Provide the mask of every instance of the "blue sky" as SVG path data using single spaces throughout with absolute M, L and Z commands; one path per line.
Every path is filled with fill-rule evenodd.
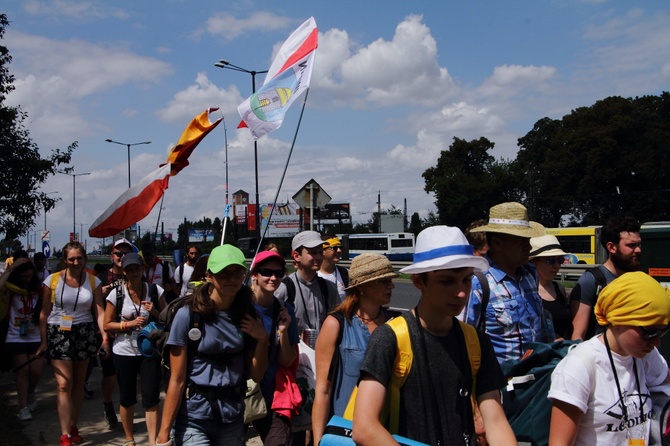
M 310 179 L 314 177 L 336 202 L 351 202 L 354 222 L 366 222 L 376 209 L 380 191 L 382 208 L 399 207 L 407 200 L 409 213 L 434 211 L 433 197 L 425 193 L 421 172 L 435 164 L 441 151 L 447 149 L 455 137 L 471 140 L 483 136 L 495 142 L 494 157 L 513 158 L 518 150 L 516 143 L 542 117 L 558 118 L 611 95 L 630 97 L 661 93 L 670 83 L 670 5 L 665 1 L 551 0 L 406 2 L 381 0 L 325 2 L 303 1 L 147 1 L 7 0 L 2 7 L 11 22 L 2 44 L 9 47 L 16 90 L 6 100 L 28 112 L 31 136 L 43 152 L 79 141 L 73 160 L 76 173 L 91 172 L 77 179 L 77 230 L 87 228 L 127 187 L 127 147 L 105 143 L 107 138 L 126 143 L 153 141 L 131 149 L 131 177 L 133 185 L 162 162 L 188 122 L 207 107 L 219 107 L 226 119 L 230 193 L 242 189 L 254 196 L 253 144 L 248 130 L 237 130 L 237 105 L 251 93 L 251 75 L 213 67 L 221 57 L 250 70 L 268 70 L 277 47 L 309 16 L 314 16 L 319 30 L 319 43 L 307 106 L 280 199 L 292 196 Z M 161 218 L 167 231 L 175 232 L 180 221 L 222 216 L 225 198 L 224 129 L 221 125 L 203 141 L 190 158 L 191 165 L 170 181 Z M 258 140 L 260 202 L 272 202 L 299 118 L 301 98 L 289 111 L 282 128 Z M 72 227 L 72 177 L 57 175 L 43 187 L 46 192 L 57 191 L 61 200 L 47 216 L 53 247 L 63 246 Z M 159 206 L 139 225 L 146 229 L 155 227 Z M 43 218 L 38 218 L 35 230 L 43 229 Z

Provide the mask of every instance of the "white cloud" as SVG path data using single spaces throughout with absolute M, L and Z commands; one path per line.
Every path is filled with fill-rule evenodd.
M 205 32 L 210 35 L 220 37 L 228 41 L 232 40 L 246 33 L 251 32 L 255 33 L 262 32 L 269 32 L 286 28 L 296 23 L 295 19 L 263 11 L 252 13 L 247 19 L 240 19 L 228 13 L 217 13 L 211 16 L 206 22 L 203 30 L 196 30 L 193 34 L 197 37 L 202 36 Z
M 493 96 L 506 97 L 514 95 L 520 92 L 526 92 L 543 88 L 544 84 L 555 76 L 557 70 L 553 67 L 545 66 L 502 65 L 494 68 L 493 74 L 483 82 L 482 86 L 478 88 L 478 92 L 483 96 Z
M 31 14 L 48 16 L 52 18 L 57 17 L 66 17 L 79 20 L 99 19 L 109 17 L 114 17 L 120 19 L 125 19 L 129 18 L 129 14 L 122 9 L 102 2 L 67 0 L 54 0 L 50 1 L 30 0 L 23 0 L 24 9 Z

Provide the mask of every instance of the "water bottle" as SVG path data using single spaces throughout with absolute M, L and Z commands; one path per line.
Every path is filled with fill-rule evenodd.
M 140 316 L 145 318 L 145 322 L 144 325 L 148 324 L 150 315 L 150 312 L 146 309 L 144 305 L 142 305 L 140 309 Z M 148 302 L 150 301 L 145 301 Z

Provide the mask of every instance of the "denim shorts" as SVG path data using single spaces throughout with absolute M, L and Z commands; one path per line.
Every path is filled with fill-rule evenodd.
M 238 446 L 245 446 L 244 424 L 241 419 L 240 421 L 229 424 L 216 423 L 216 426 L 212 423 L 205 423 L 211 426 L 206 432 L 191 425 L 185 426 L 175 426 L 175 431 L 174 442 L 175 446 Z

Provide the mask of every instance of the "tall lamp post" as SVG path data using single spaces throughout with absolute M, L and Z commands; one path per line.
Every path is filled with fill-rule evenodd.
M 145 144 L 150 144 L 151 142 L 152 141 L 147 141 L 135 143 L 126 143 L 115 141 L 111 139 L 106 139 L 105 141 L 109 143 L 112 143 L 120 145 L 127 146 L 128 172 L 128 187 L 130 190 L 131 186 L 131 172 L 130 168 L 131 164 L 130 159 L 130 150 L 131 146 L 133 146 Z
M 72 173 L 68 173 L 63 171 L 59 171 L 59 173 L 67 175 L 72 177 L 73 181 L 73 237 L 77 236 L 76 235 L 76 177 L 81 176 L 90 175 L 90 172 L 84 173 L 77 173 L 79 174 Z
M 257 141 L 254 139 L 254 157 L 255 179 L 255 197 L 256 201 L 255 212 L 255 218 L 258 234 L 258 240 L 260 244 L 261 227 L 260 216 L 259 190 L 258 179 L 258 164 L 257 145 Z M 250 74 L 252 81 L 252 94 L 256 93 L 256 85 L 255 78 L 257 74 L 263 74 L 268 73 L 268 70 L 258 71 L 248 70 L 233 64 L 222 58 L 219 62 L 213 65 L 217 67 Z

